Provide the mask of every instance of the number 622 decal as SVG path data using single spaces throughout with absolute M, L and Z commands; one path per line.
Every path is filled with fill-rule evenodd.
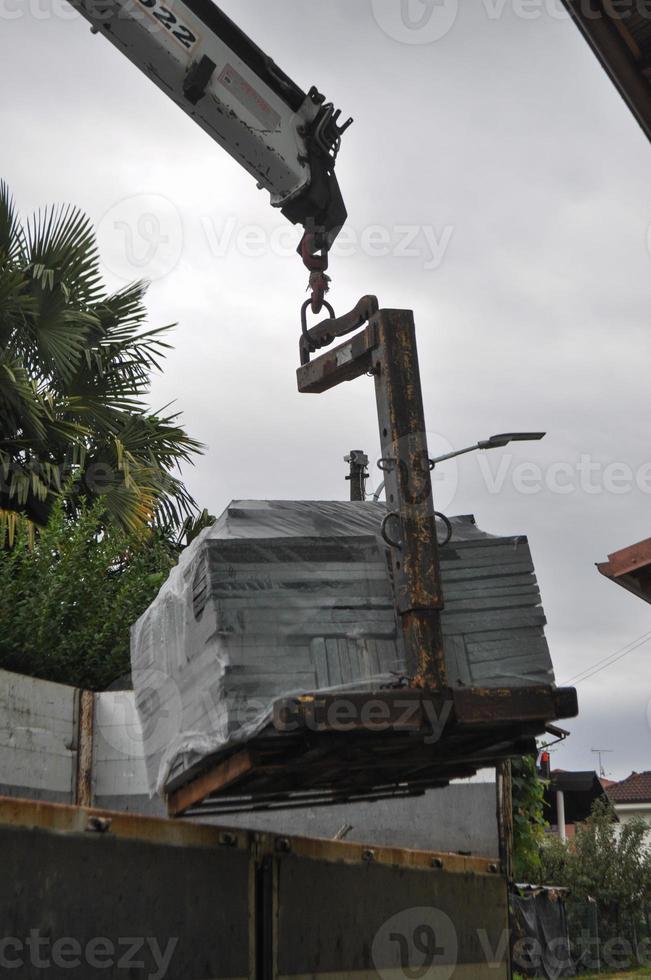
M 175 13 L 167 6 L 159 0 L 138 0 L 139 4 L 160 24 L 182 45 L 184 49 L 191 50 L 198 40 L 197 35 L 185 25 L 179 21 Z

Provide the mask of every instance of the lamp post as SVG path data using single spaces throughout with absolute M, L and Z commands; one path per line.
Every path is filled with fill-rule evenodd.
M 433 470 L 439 463 L 479 450 L 486 450 L 502 448 L 514 442 L 541 441 L 547 433 L 541 432 L 513 432 L 498 434 L 469 446 L 438 457 L 430 460 L 430 466 Z M 373 496 L 374 502 L 378 502 L 385 485 L 383 481 Z

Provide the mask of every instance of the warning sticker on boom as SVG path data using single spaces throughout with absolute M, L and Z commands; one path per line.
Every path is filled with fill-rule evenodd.
M 244 77 L 231 66 L 227 64 L 219 76 L 219 82 L 231 91 L 233 95 L 262 125 L 266 131 L 274 131 L 278 129 L 281 121 L 281 117 Z

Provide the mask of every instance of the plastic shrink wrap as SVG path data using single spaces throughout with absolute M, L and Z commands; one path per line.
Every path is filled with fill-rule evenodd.
M 160 793 L 200 759 L 244 742 L 273 722 L 274 703 L 283 697 L 332 689 L 366 690 L 398 685 L 405 676 L 405 659 L 395 609 L 385 545 L 378 532 L 386 509 L 382 503 L 236 501 L 185 550 L 154 602 L 132 628 L 131 655 L 136 704 L 143 727 L 150 791 Z M 495 538 L 477 529 L 472 518 L 452 518 L 453 539 L 440 553 L 445 604 L 443 619 L 448 680 L 451 685 L 511 686 L 553 682 L 551 662 L 543 632 L 544 618 L 526 538 Z

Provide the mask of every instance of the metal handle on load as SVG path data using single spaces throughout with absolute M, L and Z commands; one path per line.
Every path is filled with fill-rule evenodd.
M 390 519 L 395 518 L 400 521 L 400 516 L 398 512 L 393 511 L 386 514 L 382 522 L 380 532 L 383 539 L 388 546 L 392 548 L 401 549 L 401 544 L 390 538 L 387 530 L 387 526 Z
M 387 526 L 390 519 L 395 518 L 400 520 L 400 514 L 394 510 L 385 515 L 381 525 L 381 535 L 386 544 L 392 548 L 401 549 L 401 544 L 390 537 L 387 530 Z M 439 518 L 445 526 L 446 530 L 446 535 L 444 540 L 438 542 L 440 547 L 444 547 L 449 543 L 453 535 L 453 528 L 451 523 L 447 516 L 439 512 L 435 512 L 435 518 Z
M 450 520 L 443 514 L 439 512 L 435 512 L 435 518 L 440 518 L 444 524 L 447 532 L 446 536 L 444 540 L 438 542 L 439 547 L 443 547 L 447 545 L 450 541 L 453 535 L 453 529 Z

